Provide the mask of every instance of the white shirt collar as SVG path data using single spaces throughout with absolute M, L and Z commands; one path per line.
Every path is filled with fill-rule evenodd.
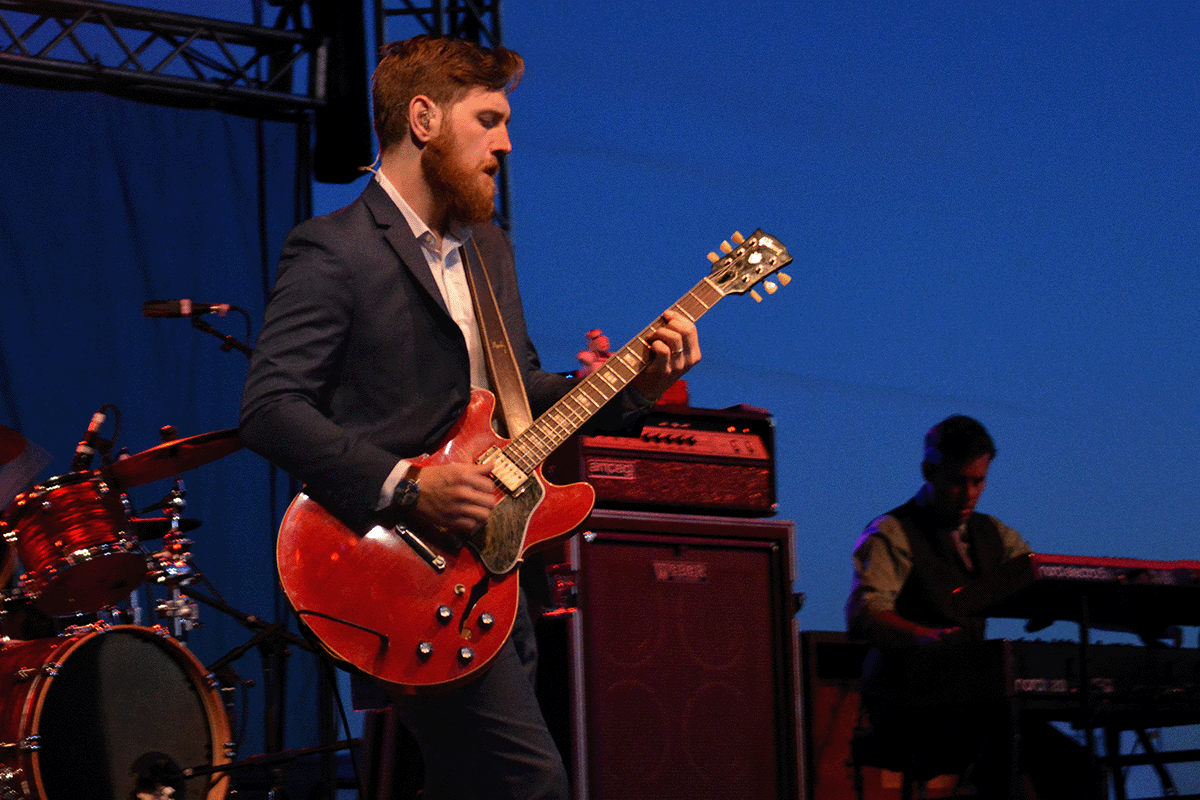
M 423 246 L 433 251 L 436 247 L 437 237 L 429 227 L 417 214 L 381 170 L 375 172 L 377 181 L 405 218 L 414 235 Z M 443 251 L 459 247 L 471 237 L 473 229 L 455 220 L 451 220 L 448 233 L 443 240 Z

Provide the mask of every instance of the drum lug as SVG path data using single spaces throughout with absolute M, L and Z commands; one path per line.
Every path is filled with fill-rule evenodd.
M 19 531 L 16 529 L 10 529 L 6 528 L 3 534 L 3 538 L 9 545 L 15 545 L 19 539 Z
M 23 668 L 17 671 L 17 676 L 19 680 L 27 680 L 35 676 L 40 672 L 49 677 L 56 677 L 62 666 L 62 662 L 47 662 L 40 667 L 31 667 Z
M 64 630 L 62 635 L 66 637 L 77 637 L 86 636 L 93 633 L 102 633 L 112 627 L 111 623 L 104 620 L 98 620 L 92 623 L 67 626 Z
M 18 789 L 13 786 L 22 782 L 23 770 L 20 768 L 0 767 L 0 800 L 19 800 L 27 794 L 29 788 L 25 787 Z
M 18 744 L 18 748 L 25 751 L 40 751 L 40 735 L 36 734 L 33 734 L 21 740 Z

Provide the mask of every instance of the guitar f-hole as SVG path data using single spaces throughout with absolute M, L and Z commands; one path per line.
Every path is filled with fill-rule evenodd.
M 460 621 L 459 630 L 460 636 L 466 635 L 466 623 L 471 617 L 473 611 L 478 602 L 484 597 L 488 590 L 490 582 L 490 575 L 485 574 L 472 588 L 466 603 L 465 609 Z

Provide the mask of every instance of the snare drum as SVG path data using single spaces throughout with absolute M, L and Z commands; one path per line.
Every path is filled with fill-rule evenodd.
M 120 494 L 112 490 L 97 473 L 79 472 L 55 477 L 17 497 L 5 514 L 5 538 L 14 545 L 26 572 L 21 576 L 20 591 L 38 609 L 51 617 L 95 611 L 122 602 L 145 579 L 148 564 L 135 536 L 127 532 L 128 525 L 125 505 Z
M 160 629 L 135 626 L 94 626 L 62 637 L 5 644 L 0 653 L 0 743 L 0 772 L 0 796 L 32 800 L 79 800 L 83 798 L 131 798 L 148 787 L 138 785 L 139 777 L 176 785 L 176 797 L 185 791 L 188 800 L 220 800 L 227 795 L 228 773 L 218 772 L 181 781 L 180 770 L 229 764 L 230 727 L 217 690 L 198 659 Z

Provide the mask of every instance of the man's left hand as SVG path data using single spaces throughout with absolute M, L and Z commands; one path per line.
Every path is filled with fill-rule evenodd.
M 666 310 L 663 315 L 665 324 L 660 326 L 650 338 L 652 357 L 651 361 L 632 383 L 633 388 L 649 400 L 656 400 L 672 385 L 700 361 L 701 355 L 696 327 L 690 319 L 673 310 Z

